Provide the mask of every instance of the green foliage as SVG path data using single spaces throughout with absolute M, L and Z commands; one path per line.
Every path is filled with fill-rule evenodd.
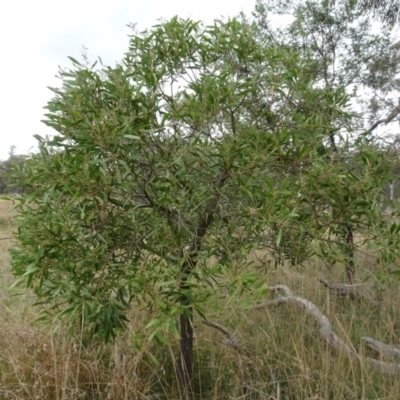
M 298 175 L 302 182 L 299 194 L 300 207 L 298 211 L 303 221 L 312 216 L 315 224 L 307 225 L 307 235 L 289 226 L 275 226 L 274 230 L 285 244 L 278 255 L 289 254 L 288 258 L 296 263 L 308 257 L 311 237 L 316 250 L 316 254 L 332 264 L 344 263 L 350 281 L 354 280 L 356 251 L 369 241 L 377 244 L 377 251 L 386 254 L 385 258 L 395 259 L 396 250 L 378 239 L 381 235 L 385 236 L 388 228 L 385 215 L 384 189 L 388 181 L 395 180 L 396 158 L 391 156 L 389 147 L 371 143 L 374 129 L 381 124 L 390 122 L 393 118 L 376 122 L 366 131 L 366 124 L 342 112 L 347 100 L 347 94 L 353 97 L 352 104 L 348 104 L 347 113 L 355 115 L 360 114 L 360 105 L 364 104 L 363 121 L 374 121 L 389 110 L 394 118 L 398 113 L 397 108 L 393 109 L 394 90 L 398 89 L 398 45 L 393 28 L 377 25 L 373 28 L 372 17 L 355 3 L 311 0 L 297 2 L 276 0 L 268 3 L 258 0 L 253 17 L 260 37 L 283 47 L 301 49 L 301 59 L 309 70 L 311 87 L 320 89 L 320 122 L 325 128 L 325 137 L 319 149 L 320 156 L 308 170 L 298 171 Z M 272 18 L 277 15 L 291 16 L 286 26 L 276 28 Z M 365 93 L 370 94 L 375 109 L 365 107 Z M 290 255 L 292 248 L 300 250 L 300 258 Z M 301 101 L 297 106 L 305 113 L 310 112 Z M 325 238 L 319 234 L 325 230 Z
M 16 193 L 20 194 L 24 192 L 24 189 L 21 184 L 19 180 L 19 176 L 18 172 L 21 167 L 27 158 L 27 156 L 23 155 L 18 155 L 14 154 L 14 147 L 11 147 L 9 154 L 9 158 L 4 161 L 0 161 L 0 194 L 7 194 Z
M 399 33 L 394 27 L 371 18 L 371 9 L 362 7 L 369 0 L 352 2 L 344 1 L 304 0 L 300 1 L 283 1 L 277 0 L 266 2 L 258 0 L 253 14 L 260 35 L 275 43 L 302 50 L 302 56 L 308 58 L 315 82 L 326 90 L 342 87 L 355 98 L 353 103 L 358 103 L 353 111 L 358 114 L 362 105 L 364 124 L 358 120 L 358 128 L 362 128 L 386 115 L 396 107 L 399 87 Z M 275 15 L 283 15 L 289 16 L 287 25 L 278 28 L 272 22 Z M 377 6 L 380 1 L 369 1 Z
M 341 95 L 331 96 L 309 86 L 310 76 L 296 52 L 283 48 L 272 47 L 257 39 L 253 28 L 234 20 L 205 27 L 196 22 L 175 19 L 131 38 L 129 50 L 122 64 L 112 67 L 83 66 L 74 59 L 72 70 L 61 72 L 62 88 L 52 89 L 56 96 L 47 105 L 46 123 L 59 133 L 52 139 L 37 137 L 41 155 L 24 164 L 25 185 L 32 194 L 19 200 L 18 248 L 13 250 L 12 270 L 24 285 L 32 288 L 42 301 L 71 322 L 71 330 L 80 318 L 93 327 L 92 331 L 107 340 L 125 326 L 127 309 L 133 304 L 153 310 L 154 317 L 147 326 L 153 338 L 165 343 L 168 331 L 177 334 L 176 316 L 194 309 L 203 314 L 201 305 L 224 280 L 218 279 L 233 267 L 229 255 L 234 253 L 240 266 L 251 249 L 264 248 L 264 231 L 272 223 L 294 223 L 299 216 L 295 207 L 287 207 L 292 198 L 296 197 L 300 183 L 295 174 L 307 160 L 316 158 L 329 128 L 319 107 L 320 101 L 329 102 L 330 111 L 345 106 L 347 99 Z M 210 268 L 209 258 L 216 256 L 222 262 Z M 307 112 L 297 109 L 294 99 L 302 103 Z
M 113 67 L 83 65 L 72 58 L 73 68 L 60 72 L 62 88 L 52 88 L 55 96 L 47 105 L 46 123 L 58 133 L 51 139 L 37 136 L 40 153 L 22 165 L 23 184 L 30 194 L 18 200 L 18 246 L 12 250 L 12 271 L 21 285 L 31 288 L 49 313 L 67 319 L 71 333 L 76 325 L 87 324 L 93 333 L 105 340 L 113 339 L 127 325 L 129 313 L 146 308 L 148 317 L 135 337 L 135 344 L 146 336 L 159 345 L 166 345 L 172 337 L 184 337 L 182 320 L 190 323 L 194 312 L 205 318 L 205 302 L 224 289 L 232 303 L 248 306 L 252 298 L 259 298 L 267 292 L 261 276 L 248 262 L 250 251 L 269 249 L 278 262 L 306 263 L 315 254 L 329 261 L 331 255 L 350 258 L 348 243 L 336 238 L 348 235 L 349 223 L 368 237 L 373 237 L 380 210 L 376 205 L 387 171 L 384 154 L 367 143 L 362 135 L 357 141 L 350 141 L 352 131 L 351 116 L 347 111 L 349 98 L 341 85 L 320 88 L 312 67 L 314 61 L 286 45 L 274 45 L 253 26 L 233 20 L 204 27 L 200 23 L 175 18 L 133 37 L 122 63 Z

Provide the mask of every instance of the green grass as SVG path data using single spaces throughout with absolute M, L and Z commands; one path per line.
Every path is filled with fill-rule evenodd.
M 400 377 L 386 375 L 358 361 L 350 360 L 327 345 L 319 336 L 319 324 L 299 307 L 287 305 L 261 310 L 243 310 L 221 298 L 212 300 L 210 319 L 231 329 L 240 341 L 247 368 L 247 375 L 245 381 L 240 375 L 238 355 L 232 348 L 221 343 L 221 333 L 195 319 L 195 376 L 194 387 L 199 399 L 294 399 L 314 400 L 327 399 L 399 399 Z M 163 393 L 166 399 L 178 399 L 176 369 L 177 342 L 157 350 L 147 343 L 139 350 L 132 350 L 130 337 L 142 327 L 143 315 L 133 314 L 129 331 L 120 336 L 115 343 L 106 345 L 79 335 L 67 341 L 63 324 L 55 321 L 52 326 L 35 324 L 38 309 L 33 307 L 34 297 L 28 293 L 15 297 L 7 289 L 13 281 L 8 250 L 12 244 L 12 239 L 0 240 L 0 388 L 0 399 L 41 399 L 46 400 L 93 399 L 143 399 L 147 393 Z M 318 264 L 305 268 L 283 268 L 269 271 L 266 277 L 268 285 L 287 284 L 296 295 L 302 296 L 317 305 L 329 318 L 337 334 L 361 354 L 373 355 L 360 344 L 360 337 L 369 336 L 388 343 L 400 343 L 400 293 L 397 283 L 381 292 L 376 287 L 368 289 L 368 297 L 354 301 L 344 298 L 331 297 L 325 288 L 317 282 L 317 277 L 325 277 L 332 282 L 340 282 L 345 274 L 339 269 L 328 270 Z M 4 200 L 0 204 L 0 238 L 11 237 L 13 225 L 10 221 L 9 205 Z M 373 267 L 373 258 L 364 260 L 365 269 L 358 270 L 360 278 Z M 151 359 L 150 352 L 160 361 L 158 366 Z

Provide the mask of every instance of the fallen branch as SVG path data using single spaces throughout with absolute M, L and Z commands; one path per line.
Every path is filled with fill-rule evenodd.
M 320 335 L 326 342 L 337 350 L 344 353 L 348 357 L 361 362 L 362 361 L 384 373 L 395 374 L 400 374 L 400 364 L 383 361 L 367 357 L 363 357 L 358 354 L 335 333 L 328 318 L 320 311 L 318 307 L 311 302 L 301 297 L 295 296 L 287 286 L 283 285 L 278 285 L 269 289 L 279 295 L 276 299 L 253 306 L 251 309 L 259 309 L 267 307 L 276 306 L 286 303 L 290 303 L 301 306 L 306 312 L 314 317 L 320 324 Z M 284 297 L 279 293 L 284 292 Z
M 356 299 L 354 298 L 361 296 L 362 298 L 362 295 L 359 290 L 359 288 L 364 285 L 362 284 L 330 284 L 327 280 L 323 279 L 318 279 L 319 282 L 329 289 L 330 293 L 331 293 L 337 296 L 346 296 L 352 299 Z
M 284 291 L 286 296 L 282 296 L 278 293 L 279 297 L 274 300 L 268 301 L 252 307 L 254 309 L 259 309 L 279 305 L 285 303 L 293 303 L 299 305 L 315 318 L 321 324 L 320 333 L 325 341 L 339 351 L 344 351 L 349 356 L 353 356 L 353 350 L 336 335 L 333 331 L 329 319 L 311 302 L 303 298 L 295 296 L 287 286 L 283 285 L 278 285 L 269 289 L 274 292 Z
M 239 377 L 242 384 L 244 385 L 246 381 L 247 377 L 247 368 L 246 363 L 243 357 L 242 349 L 239 342 L 234 334 L 225 327 L 217 323 L 210 321 L 206 320 L 202 320 L 202 323 L 218 330 L 224 334 L 228 338 L 220 342 L 224 344 L 233 348 L 238 355 L 239 363 Z
M 373 350 L 378 353 L 381 358 L 386 361 L 396 361 L 400 360 L 400 348 L 399 346 L 395 346 L 389 345 L 373 339 L 369 337 L 361 337 L 361 340 L 365 342 L 367 346 Z

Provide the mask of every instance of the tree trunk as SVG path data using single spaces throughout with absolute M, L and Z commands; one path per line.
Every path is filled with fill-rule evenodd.
M 346 235 L 345 239 L 346 243 L 346 253 L 347 253 L 345 266 L 347 279 L 350 284 L 353 284 L 355 279 L 355 274 L 354 251 L 354 240 L 353 229 L 351 224 L 347 224 L 346 227 Z
M 199 224 L 196 229 L 196 234 L 192 243 L 189 248 L 189 256 L 181 267 L 181 272 L 180 291 L 182 294 L 180 301 L 180 305 L 184 307 L 184 311 L 180 314 L 180 352 L 179 375 L 179 380 L 181 392 L 181 397 L 189 400 L 193 398 L 193 389 L 192 385 L 193 381 L 193 310 L 190 293 L 191 288 L 187 283 L 188 277 L 195 268 L 197 264 L 199 251 L 201 250 L 201 244 L 203 239 L 206 234 L 209 227 L 213 220 L 215 212 L 217 208 L 219 199 L 219 191 L 204 210 L 199 216 Z M 225 171 L 216 183 L 216 189 L 221 190 L 229 176 L 228 171 Z
M 180 385 L 182 398 L 191 399 L 193 394 L 192 386 L 193 370 L 193 318 L 192 309 L 190 308 L 180 315 L 180 353 L 179 376 Z
M 193 398 L 193 390 L 192 386 L 193 372 L 193 311 L 189 294 L 190 291 L 190 287 L 187 283 L 188 276 L 196 264 L 196 260 L 190 259 L 184 263 L 181 268 L 182 276 L 180 284 L 180 290 L 182 293 L 180 303 L 185 308 L 180 315 L 180 359 L 178 371 L 179 375 L 180 394 L 182 399 L 189 400 Z

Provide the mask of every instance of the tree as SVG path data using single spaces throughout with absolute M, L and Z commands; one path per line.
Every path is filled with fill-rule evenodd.
M 4 161 L 0 161 L 0 194 L 7 194 L 16 193 L 20 194 L 24 192 L 24 188 L 20 185 L 18 175 L 18 170 L 23 164 L 28 157 L 27 155 L 15 155 L 15 146 L 11 146 L 9 153 L 9 158 Z
M 358 5 L 359 8 L 365 12 L 369 11 L 374 15 L 378 17 L 383 23 L 387 23 L 393 25 L 400 22 L 400 6 L 398 2 L 394 0 L 361 0 L 363 1 L 353 3 Z
M 324 144 L 332 129 L 331 117 L 340 117 L 344 127 L 350 117 L 346 112 L 348 97 L 341 87 L 325 90 L 312 86 L 313 74 L 306 59 L 289 46 L 274 46 L 257 36 L 254 26 L 232 20 L 203 27 L 200 23 L 175 18 L 133 37 L 122 63 L 113 67 L 83 65 L 72 58 L 73 69 L 61 71 L 62 87 L 52 89 L 56 96 L 48 103 L 45 123 L 58 133 L 51 139 L 38 136 L 40 154 L 23 164 L 24 183 L 31 195 L 19 198 L 19 227 L 16 236 L 18 243 L 12 254 L 12 271 L 19 279 L 18 283 L 31 288 L 50 311 L 67 318 L 72 330 L 79 319 L 92 327 L 92 332 L 106 340 L 111 339 L 126 326 L 128 308 L 145 304 L 151 316 L 146 327 L 149 337 L 159 343 L 167 343 L 172 332 L 180 341 L 180 380 L 182 396 L 190 396 L 192 389 L 193 320 L 196 313 L 205 318 L 204 301 L 223 286 L 233 295 L 247 289 L 255 296 L 266 289 L 256 273 L 247 268 L 246 257 L 252 249 L 282 249 L 282 240 L 291 228 L 295 234 L 295 242 L 308 245 L 291 246 L 289 256 L 294 260 L 307 260 L 314 254 L 309 242 L 316 236 L 324 236 L 326 229 L 344 210 L 339 201 L 333 216 L 322 209 L 344 179 L 354 175 L 351 170 L 345 171 L 333 162 Z M 318 188 L 319 198 L 313 197 L 313 182 L 326 176 L 326 185 Z M 364 150 L 364 158 L 369 169 L 372 153 Z M 370 202 L 360 202 L 355 210 L 368 209 Z M 361 180 L 370 175 L 360 173 Z
M 372 20 L 368 9 L 361 7 L 359 2 L 346 2 L 311 0 L 282 2 L 278 0 L 266 3 L 258 0 L 253 15 L 261 35 L 268 38 L 271 42 L 304 50 L 302 54 L 310 60 L 315 76 L 315 82 L 327 89 L 342 86 L 354 97 L 356 105 L 353 112 L 360 113 L 358 107 L 366 95 L 373 103 L 360 119 L 359 128 L 364 129 L 371 128 L 377 119 L 385 119 L 386 123 L 392 122 L 397 115 L 398 92 L 400 87 L 398 76 L 400 55 L 398 31 L 393 27 L 380 24 L 376 19 Z M 271 21 L 271 16 L 285 15 L 290 17 L 290 22 L 278 29 Z M 373 113 L 366 117 L 367 111 Z M 377 118 L 378 109 L 381 115 Z M 368 120 L 373 121 L 368 126 Z
M 370 226 L 377 224 L 382 218 L 373 205 L 390 176 L 390 169 L 377 147 L 369 146 L 367 142 L 373 139 L 377 127 L 394 121 L 400 112 L 399 108 L 393 103 L 392 98 L 399 86 L 397 77 L 398 71 L 399 48 L 391 29 L 381 27 L 380 33 L 373 30 L 369 14 L 353 2 L 341 2 L 312 0 L 283 2 L 278 0 L 266 3 L 258 0 L 253 16 L 258 27 L 259 35 L 278 45 L 302 49 L 302 56 L 306 59 L 312 75 L 311 85 L 322 88 L 325 93 L 341 88 L 353 97 L 353 119 L 343 120 L 343 115 L 329 112 L 330 105 L 321 103 L 326 124 L 331 126 L 323 143 L 327 156 L 337 168 L 336 174 L 348 178 L 339 184 L 342 189 L 338 191 L 338 186 L 332 185 L 325 193 L 321 211 L 329 210 L 339 218 L 332 218 L 335 223 L 329 225 L 329 229 L 334 236 L 341 237 L 339 255 L 331 245 L 329 252 L 340 258 L 345 257 L 346 270 L 348 281 L 353 282 L 355 274 L 355 250 L 354 235 L 360 228 L 359 222 L 353 224 L 348 221 L 354 221 L 354 215 L 365 210 L 353 208 L 362 197 L 371 206 L 367 219 L 360 226 Z M 291 17 L 290 22 L 284 27 L 277 28 L 271 22 L 271 15 L 286 15 Z M 360 113 L 360 106 L 367 90 L 370 96 L 369 108 Z M 366 151 L 374 161 L 368 165 L 365 163 Z M 311 185 L 314 191 L 309 193 L 311 203 L 312 193 L 316 194 L 321 190 Z M 351 170 L 357 171 L 357 179 L 350 174 Z M 349 123 L 346 132 L 342 131 L 344 123 Z M 375 165 L 376 171 L 370 170 L 371 165 Z M 340 204 L 340 213 L 336 208 Z M 371 121 L 368 126 L 364 121 Z

